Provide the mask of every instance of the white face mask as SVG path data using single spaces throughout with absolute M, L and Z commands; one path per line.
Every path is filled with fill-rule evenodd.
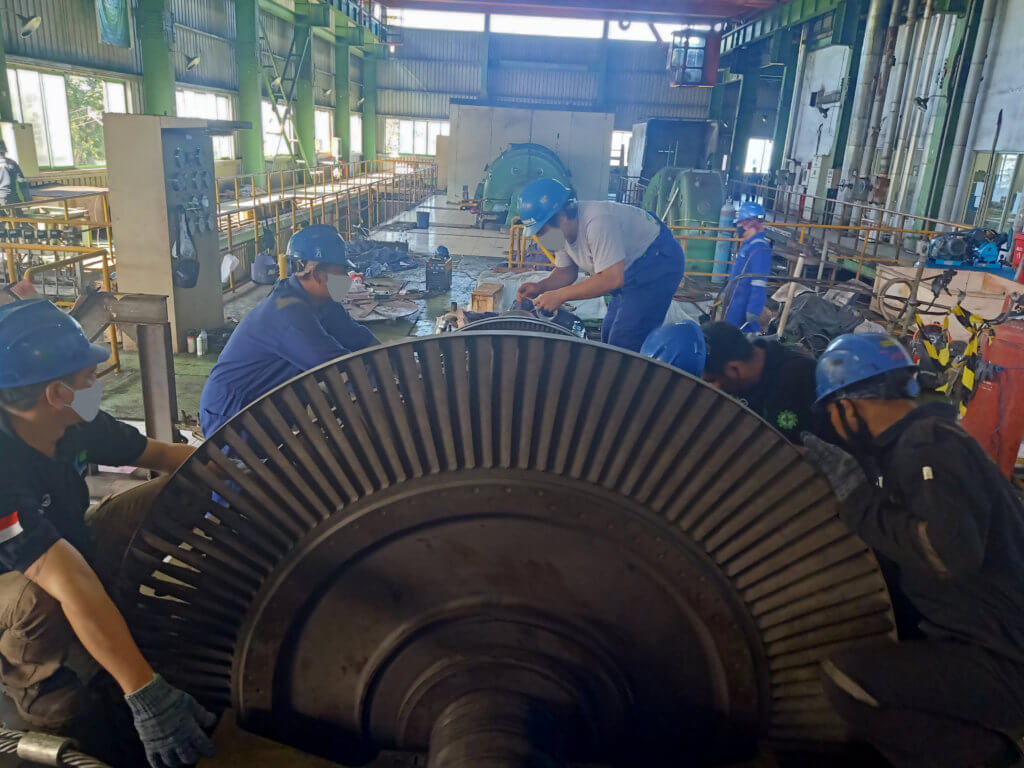
M 556 227 L 551 227 L 546 233 L 538 237 L 539 242 L 550 252 L 554 253 L 564 248 L 566 243 L 564 235 L 560 229 Z
M 88 387 L 81 389 L 74 389 L 64 384 L 73 394 L 73 400 L 69 406 L 84 422 L 91 422 L 98 415 L 102 394 L 102 382 L 97 379 Z
M 330 296 L 333 301 L 340 302 L 346 297 L 352 284 L 353 280 L 347 275 L 341 275 L 329 273 L 327 277 L 327 289 Z

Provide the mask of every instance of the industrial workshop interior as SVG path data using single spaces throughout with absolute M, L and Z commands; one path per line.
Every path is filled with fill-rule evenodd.
M 1024 768 L 1024 0 L 6 0 L 0 18 L 0 768 L 703 768 Z

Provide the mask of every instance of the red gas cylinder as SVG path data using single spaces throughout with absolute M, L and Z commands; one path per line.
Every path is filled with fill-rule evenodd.
M 1002 368 L 994 378 L 976 385 L 976 394 L 970 402 L 961 423 L 964 429 L 976 439 L 999 466 L 1007 478 L 1012 475 L 1024 433 L 1024 320 L 1008 320 L 995 328 L 995 338 L 984 344 L 982 353 L 983 359 Z

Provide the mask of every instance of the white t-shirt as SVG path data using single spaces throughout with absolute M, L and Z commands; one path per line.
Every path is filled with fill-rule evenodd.
M 638 207 L 607 201 L 589 201 L 578 203 L 579 232 L 575 243 L 566 242 L 565 247 L 556 254 L 556 267 L 569 267 L 574 263 L 583 270 L 594 275 L 623 260 L 627 269 L 644 254 L 660 233 L 660 224 L 651 214 Z

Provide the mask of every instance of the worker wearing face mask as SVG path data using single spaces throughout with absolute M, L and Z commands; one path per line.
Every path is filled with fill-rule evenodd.
M 826 694 L 853 734 L 877 747 L 895 768 L 989 768 L 1024 765 L 1018 740 L 1024 731 L 1024 548 L 1024 503 L 979 444 L 957 425 L 953 407 L 941 402 L 914 406 L 919 389 L 913 360 L 894 338 L 885 334 L 844 335 L 835 338 L 817 362 L 817 392 L 835 430 L 838 446 L 805 434 L 806 456 L 820 468 L 839 500 L 838 516 L 877 553 L 893 602 L 900 643 L 836 651 L 821 667 Z
M 758 333 L 761 328 L 760 322 L 767 295 L 767 277 L 771 269 L 771 243 L 767 238 L 762 220 L 765 214 L 763 206 L 753 201 L 747 201 L 740 205 L 734 220 L 742 241 L 730 271 L 723 304 L 727 307 L 724 319 L 747 333 Z
M 602 329 L 602 342 L 637 352 L 650 332 L 662 324 L 683 275 L 684 257 L 682 248 L 669 229 L 652 214 L 635 207 L 607 201 L 577 202 L 571 190 L 554 179 L 542 178 L 529 183 L 520 194 L 519 209 L 527 236 L 539 236 L 547 249 L 556 252 L 556 268 L 542 281 L 525 283 L 519 289 L 517 299 L 533 299 L 535 308 L 553 313 L 565 302 L 611 295 Z M 580 269 L 590 274 L 590 278 L 575 282 Z
M 144 659 L 109 591 L 138 522 L 148 513 L 166 478 L 154 480 L 109 497 L 90 511 L 90 493 L 83 475 L 89 464 L 125 465 L 172 473 L 194 452 L 190 446 L 152 440 L 100 410 L 101 386 L 96 366 L 107 359 L 110 350 L 90 343 L 77 322 L 45 299 L 18 301 L 0 307 L 0 687 L 29 727 L 76 739 L 84 750 L 117 766 L 143 766 L 147 758 L 154 768 L 189 766 L 214 749 L 204 730 L 216 720 L 189 695 L 169 685 Z M 132 720 L 141 742 L 129 738 Z
M 341 303 L 351 284 L 343 239 L 331 225 L 315 224 L 299 231 L 290 237 L 286 254 L 293 267 L 293 275 L 277 283 L 271 292 L 245 317 L 232 334 L 203 388 L 200 403 L 200 426 L 208 437 L 243 408 L 294 376 L 336 358 L 379 343 L 366 327 L 354 321 Z

